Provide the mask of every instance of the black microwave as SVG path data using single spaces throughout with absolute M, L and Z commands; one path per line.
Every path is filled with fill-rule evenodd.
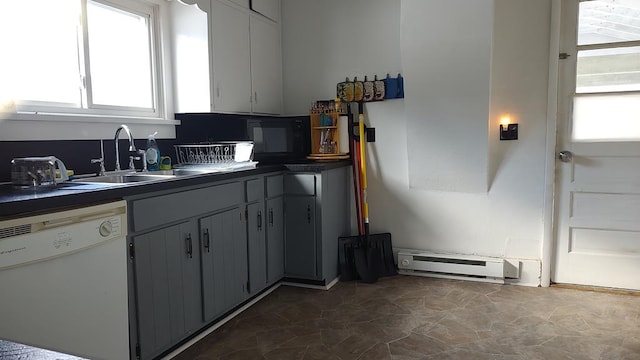
M 246 134 L 248 139 L 254 141 L 254 160 L 264 163 L 274 163 L 297 162 L 304 160 L 310 152 L 310 122 L 308 116 L 301 116 L 297 117 L 252 117 L 246 119 Z
M 201 143 L 207 142 L 243 140 L 254 140 L 254 160 L 264 163 L 276 164 L 302 162 L 310 152 L 310 121 L 309 116 L 285 116 L 281 117 L 263 116 L 253 116 L 234 114 L 200 113 L 182 113 L 174 115 L 182 123 L 176 127 L 176 142 L 180 144 Z

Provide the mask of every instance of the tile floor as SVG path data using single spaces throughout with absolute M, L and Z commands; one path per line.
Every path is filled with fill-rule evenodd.
M 33 347 L 0 339 L 0 360 L 84 360 L 77 357 L 56 352 Z
M 328 291 L 313 290 L 281 286 L 252 307 L 177 356 L 175 360 L 252 359 L 334 359 L 338 360 L 357 359 L 373 360 L 378 359 L 453 359 L 457 360 L 510 359 L 516 360 L 533 359 L 640 359 L 640 295 L 626 295 L 558 288 L 534 288 L 398 275 L 380 279 L 375 285 L 352 282 L 339 283 Z

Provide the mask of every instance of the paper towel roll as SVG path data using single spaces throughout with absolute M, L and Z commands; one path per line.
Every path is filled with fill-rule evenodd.
M 339 117 L 338 122 L 339 147 L 339 152 L 344 154 L 349 153 L 349 141 L 348 122 L 348 118 L 345 114 Z

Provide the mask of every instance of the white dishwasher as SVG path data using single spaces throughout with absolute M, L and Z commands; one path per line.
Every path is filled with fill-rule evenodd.
M 129 360 L 128 300 L 127 293 L 127 253 L 126 236 L 127 230 L 126 201 L 118 201 L 110 203 L 39 215 L 0 221 L 0 338 L 25 344 L 93 359 Z

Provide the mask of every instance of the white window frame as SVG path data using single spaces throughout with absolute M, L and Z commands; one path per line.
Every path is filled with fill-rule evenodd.
M 171 62 L 169 38 L 166 33 L 169 29 L 168 18 L 168 4 L 166 0 L 92 0 L 133 13 L 144 14 L 150 9 L 150 22 L 152 61 L 154 106 L 153 110 L 96 105 L 84 108 L 66 108 L 44 103 L 28 102 L 23 105 L 10 104 L 0 109 L 0 141 L 25 140 L 61 140 L 106 139 L 110 138 L 119 124 L 129 124 L 137 137 L 158 131 L 158 138 L 175 138 L 175 126 L 180 122 L 168 117 L 173 115 L 172 97 L 170 87 Z M 86 48 L 87 37 L 86 16 L 83 17 L 83 48 Z M 86 1 L 82 1 L 83 15 L 86 15 Z M 86 61 L 89 52 L 83 51 L 84 56 L 80 61 Z M 91 99 L 83 99 L 87 104 L 91 104 Z M 90 88 L 89 78 L 85 88 Z

